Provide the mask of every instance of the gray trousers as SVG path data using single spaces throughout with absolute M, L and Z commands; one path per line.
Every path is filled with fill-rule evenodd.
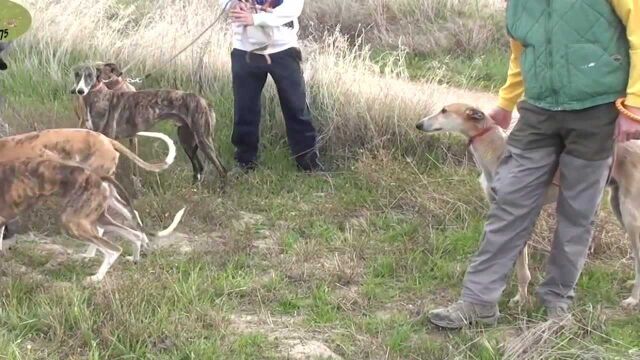
M 524 102 L 519 104 L 520 120 L 510 135 L 506 152 L 497 169 L 491 187 L 495 197 L 491 204 L 480 248 L 474 257 L 464 279 L 462 294 L 462 300 L 477 304 L 494 305 L 499 301 L 518 256 L 531 235 L 542 206 L 546 189 L 551 184 L 554 172 L 559 168 L 561 185 L 557 202 L 557 225 L 547 265 L 545 281 L 539 286 L 537 293 L 544 304 L 570 303 L 573 299 L 575 286 L 585 263 L 593 228 L 593 219 L 601 200 L 609 172 L 613 147 L 613 138 L 617 113 L 613 104 L 607 104 L 579 111 L 554 112 L 541 109 Z

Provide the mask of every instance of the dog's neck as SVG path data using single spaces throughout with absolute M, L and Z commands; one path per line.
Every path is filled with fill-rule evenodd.
M 102 92 L 108 89 L 102 81 L 97 81 L 99 82 L 94 83 L 89 91 L 89 93 L 87 94 L 94 92 L 92 93 Z
M 108 81 L 105 85 L 108 89 L 113 91 L 117 91 L 121 89 L 126 85 L 126 81 L 124 80 L 120 77 L 114 77 Z
M 488 180 L 493 178 L 493 175 L 504 152 L 506 144 L 506 136 L 503 130 L 498 126 L 494 124 L 490 124 L 485 128 L 481 129 L 469 138 L 469 147 L 474 157 L 476 164 L 484 174 Z

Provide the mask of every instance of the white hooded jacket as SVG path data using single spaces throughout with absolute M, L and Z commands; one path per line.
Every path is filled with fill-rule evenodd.
M 254 51 L 260 54 L 270 54 L 282 51 L 292 47 L 298 47 L 299 16 L 302 12 L 304 4 L 304 0 L 281 0 L 273 2 L 278 4 L 269 12 L 261 11 L 253 16 L 254 25 L 250 26 L 232 25 L 233 43 L 234 48 L 246 51 Z M 220 0 L 221 7 L 226 5 L 227 13 L 237 2 L 237 0 Z

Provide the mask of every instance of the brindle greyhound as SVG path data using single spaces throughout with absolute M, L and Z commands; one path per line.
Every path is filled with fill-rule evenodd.
M 218 158 L 212 140 L 215 117 L 204 99 L 194 94 L 175 90 L 147 90 L 132 92 L 115 92 L 107 88 L 101 78 L 101 70 L 91 65 L 81 65 L 74 69 L 75 83 L 71 93 L 81 95 L 87 110 L 87 128 L 97 131 L 113 139 L 132 138 L 139 130 L 147 130 L 154 126 L 157 121 L 168 119 L 172 120 L 178 124 L 178 134 L 181 144 L 192 164 L 194 175 L 193 179 L 195 183 L 201 180 L 204 167 L 197 154 L 198 150 L 202 151 L 208 159 L 216 168 L 221 176 L 226 177 L 226 170 Z
M 115 63 L 98 63 L 96 64 L 100 69 L 100 78 L 107 88 L 115 92 L 132 92 L 136 91 L 136 88 L 123 78 L 123 74 Z M 78 96 L 74 96 L 74 111 L 78 121 L 78 127 L 83 128 L 87 125 L 86 108 L 82 96 L 76 95 Z M 129 139 L 129 147 L 136 155 L 139 153 L 137 137 L 135 136 Z M 136 166 L 132 170 L 136 177 L 140 178 L 139 170 Z
M 504 153 L 507 135 L 490 117 L 480 110 L 470 105 L 459 103 L 454 103 L 444 107 L 439 111 L 419 121 L 416 126 L 418 130 L 430 133 L 445 132 L 455 132 L 466 136 L 475 161 L 482 172 L 480 181 L 487 199 L 493 200 L 491 185 L 494 173 Z M 640 180 L 640 174 L 637 170 L 640 166 L 640 140 L 615 145 L 617 154 L 613 163 L 609 187 L 611 191 L 610 204 L 613 212 L 629 237 L 635 261 L 635 280 L 631 296 L 620 303 L 624 307 L 631 308 L 640 305 L 640 216 L 640 189 L 637 185 Z M 527 302 L 527 288 L 531 277 L 528 267 L 528 258 L 526 243 L 516 263 L 516 270 L 518 282 L 518 295 L 510 301 L 510 305 L 516 305 Z M 558 195 L 558 183 L 551 183 L 544 197 L 544 204 L 554 203 Z
M 73 163 L 59 160 L 54 156 L 46 156 L 42 157 L 0 162 L 0 226 L 4 227 L 6 223 L 41 202 L 47 198 L 58 197 L 64 200 L 61 206 L 61 221 L 64 228 L 69 234 L 78 240 L 83 241 L 100 250 L 104 256 L 103 262 L 96 274 L 87 278 L 87 281 L 97 282 L 102 280 L 111 266 L 121 253 L 122 249 L 117 245 L 103 237 L 103 232 L 121 235 L 133 242 L 136 247 L 133 256 L 134 261 L 139 260 L 140 248 L 148 243 L 147 236 L 140 230 L 142 226 L 139 220 L 135 230 L 115 221 L 106 211 L 112 209 L 129 220 L 133 218 L 134 211 L 125 193 L 118 194 L 118 189 L 123 189 L 112 177 L 100 176 L 83 167 Z M 185 210 L 181 209 L 176 215 L 170 227 L 153 235 L 157 237 L 166 236 L 174 231 Z M 127 200 L 123 201 L 120 195 L 124 195 Z
M 42 131 L 20 134 L 0 139 L 0 161 L 13 161 L 42 156 L 46 151 L 64 160 L 72 161 L 90 170 L 100 176 L 111 176 L 115 174 L 120 154 L 124 155 L 130 159 L 139 166 L 148 171 L 159 172 L 169 167 L 174 161 L 176 154 L 175 145 L 169 137 L 161 133 L 141 132 L 137 135 L 159 138 L 167 144 L 169 150 L 164 162 L 151 164 L 139 158 L 120 143 L 96 132 L 84 129 L 47 129 Z M 9 238 L 14 234 L 10 233 L 5 235 Z

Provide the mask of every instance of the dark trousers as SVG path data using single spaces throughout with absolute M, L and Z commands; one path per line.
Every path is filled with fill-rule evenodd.
M 257 158 L 259 141 L 259 127 L 261 115 L 261 94 L 269 74 L 272 78 L 276 86 L 285 122 L 288 142 L 292 153 L 298 165 L 305 169 L 311 167 L 317 160 L 316 141 L 317 137 L 306 99 L 306 88 L 301 65 L 301 51 L 297 48 L 291 48 L 270 55 L 271 65 L 263 55 L 255 54 L 236 49 L 232 50 L 232 74 L 234 97 L 234 126 L 232 136 L 232 142 L 236 149 L 235 159 L 241 166 L 253 166 Z

